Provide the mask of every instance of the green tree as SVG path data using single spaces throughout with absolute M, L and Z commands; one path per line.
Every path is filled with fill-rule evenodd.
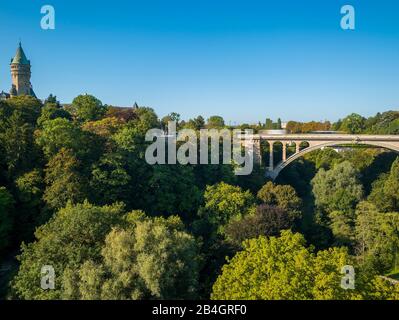
M 235 184 L 237 181 L 237 176 L 234 175 L 234 168 L 232 165 L 216 164 L 214 165 L 210 164 L 208 165 L 194 165 L 193 170 L 195 177 L 195 183 L 201 190 L 206 188 L 207 185 L 212 185 L 216 184 L 220 182 L 224 182 L 228 184 Z
M 380 210 L 384 212 L 395 211 L 399 211 L 399 156 L 392 164 L 390 172 L 387 174 L 383 174 L 374 182 L 372 186 L 372 190 L 368 198 L 368 200 L 374 203 L 378 208 Z
M 190 119 L 186 124 L 185 122 L 184 128 L 196 130 L 204 129 L 205 127 L 205 121 L 203 117 L 201 116 L 199 116 L 193 119 Z
M 34 165 L 40 161 L 39 157 L 40 153 L 34 142 L 34 127 L 31 123 L 27 122 L 21 111 L 15 110 L 10 116 L 9 118 L 0 121 L 0 149 L 2 154 L 2 158 L 0 161 L 3 162 L 7 172 L 6 175 L 9 181 L 10 182 L 18 176 L 31 169 Z
M 44 199 L 49 207 L 53 209 L 59 209 L 65 206 L 68 201 L 69 201 L 75 204 L 83 201 L 88 198 L 87 183 L 80 172 L 80 163 L 69 149 L 61 149 L 59 153 L 54 156 L 49 162 L 45 171 L 45 178 L 46 188 L 44 194 Z
M 371 287 L 369 292 L 367 292 L 365 299 L 370 300 L 399 300 L 399 286 L 398 284 L 388 280 L 381 277 L 375 277 L 371 283 L 370 286 Z
M 212 186 L 207 186 L 204 195 L 205 204 L 202 213 L 209 222 L 221 232 L 223 231 L 223 227 L 233 218 L 238 218 L 243 216 L 254 209 L 254 203 L 255 203 L 253 195 L 248 191 L 243 192 L 241 188 L 222 182 Z
M 354 224 L 355 217 L 354 213 L 346 213 L 339 211 L 334 211 L 330 213 L 329 212 L 328 216 L 330 220 L 330 227 L 333 234 L 335 238 L 335 245 L 340 246 L 351 246 L 354 236 Z
M 10 233 L 12 229 L 13 219 L 12 212 L 13 214 L 13 208 L 14 200 L 12 196 L 5 187 L 0 187 L 0 253 L 9 245 L 10 241 Z
M 43 208 L 43 202 L 42 198 L 44 190 L 44 181 L 42 172 L 38 168 L 24 174 L 17 178 L 15 182 L 16 190 L 16 202 L 15 206 L 17 214 L 15 216 L 15 226 L 13 231 L 18 241 L 28 241 L 32 240 L 33 233 L 35 228 L 42 223 L 45 222 L 46 217 Z
M 132 212 L 133 218 L 129 218 L 130 224 L 124 228 L 114 228 L 107 236 L 101 252 L 102 257 L 99 263 L 92 260 L 85 261 L 77 272 L 71 269 L 64 275 L 64 298 L 73 299 L 182 299 L 195 298 L 198 285 L 198 245 L 194 237 L 185 232 L 183 224 L 178 217 L 160 218 L 147 218 L 138 212 Z
M 179 127 L 180 123 L 180 114 L 173 112 L 162 118 L 161 123 L 163 129 L 166 130 L 168 127 L 168 123 L 171 122 L 176 122 L 176 126 Z
M 281 237 L 260 237 L 256 239 L 247 240 L 244 244 L 244 250 L 236 254 L 222 269 L 222 273 L 214 284 L 211 299 L 253 300 L 257 299 L 268 300 L 347 299 L 357 297 L 358 293 L 342 289 L 340 285 L 342 276 L 341 270 L 344 265 L 350 264 L 351 260 L 345 248 L 334 248 L 314 254 L 311 249 L 305 247 L 305 240 L 301 234 L 294 234 L 290 231 L 282 231 Z
M 139 108 L 135 110 L 137 118 L 128 122 L 128 123 L 120 128 L 112 137 L 112 139 L 119 148 L 130 153 L 133 152 L 139 157 L 144 158 L 145 151 L 148 144 L 145 140 L 145 136 L 148 130 L 161 127 L 157 117 L 154 111 L 150 108 Z
M 280 118 L 278 118 L 277 123 L 277 129 L 282 129 L 282 122 Z
M 38 228 L 35 234 L 37 240 L 27 245 L 22 245 L 22 252 L 19 257 L 20 263 L 19 270 L 12 283 L 14 296 L 23 299 L 61 299 L 64 294 L 64 286 L 59 280 L 63 279 L 65 269 L 76 270 L 85 262 L 89 260 L 98 261 L 101 257 L 101 251 L 104 245 L 106 236 L 110 232 L 112 227 L 116 227 L 123 224 L 124 214 L 122 205 L 116 204 L 111 206 L 97 207 L 86 202 L 75 206 L 69 204 L 58 212 L 48 223 Z M 42 290 L 40 286 L 41 268 L 46 265 L 50 265 L 54 268 L 57 278 L 55 290 Z
M 103 139 L 98 135 L 91 132 L 82 130 L 77 124 L 70 121 L 65 118 L 55 118 L 57 119 L 46 121 L 43 125 L 43 129 L 36 132 L 36 142 L 42 149 L 47 159 L 54 157 L 62 148 L 69 149 L 73 154 L 87 165 L 95 160 L 97 160 L 102 151 L 104 143 Z
M 347 132 L 347 133 L 356 134 L 362 133 L 365 129 L 365 125 L 366 119 L 360 115 L 358 114 L 353 113 L 342 120 L 342 123 L 339 129 L 339 130 Z
M 220 116 L 212 116 L 208 119 L 207 120 L 207 128 L 210 129 L 220 129 L 224 128 L 225 124 L 224 119 Z
M 84 94 L 86 95 L 80 95 L 73 100 L 72 105 L 72 109 L 76 117 L 80 121 L 90 121 L 97 120 L 104 116 L 107 110 L 107 107 L 103 105 L 101 101 L 94 97 L 95 96 Z
M 144 157 L 147 144 L 145 141 L 145 132 L 143 132 L 143 128 L 134 124 L 135 123 L 131 122 L 124 126 L 113 135 L 112 138 L 116 145 L 122 150 L 129 152 L 133 152 L 137 155 L 142 158 Z
M 376 116 L 368 118 L 366 122 L 366 129 L 368 133 L 377 134 L 399 134 L 399 111 L 388 111 L 381 113 L 377 113 Z
M 205 128 L 205 121 L 203 117 L 201 116 L 197 116 L 199 117 L 194 118 L 192 121 L 195 129 L 198 130 Z
M 20 96 L 0 102 L 0 152 L 1 156 L 0 163 L 5 170 L 3 174 L 10 185 L 16 177 L 32 169 L 40 160 L 40 154 L 38 149 L 34 143 L 34 132 L 36 123 L 41 111 L 42 104 L 39 100 L 29 96 Z
M 337 131 L 339 131 L 342 125 L 342 119 L 339 119 L 337 122 L 333 123 L 332 128 L 332 130 Z
M 21 176 L 15 181 L 18 192 L 18 199 L 20 203 L 26 204 L 26 206 L 30 208 L 39 207 L 41 203 L 41 199 L 43 191 L 43 180 L 42 173 L 39 169 L 35 169 Z
M 52 120 L 46 121 L 43 125 L 43 129 L 37 133 L 36 143 L 41 147 L 42 147 L 44 154 L 49 158 L 57 154 L 62 148 L 66 148 L 78 152 L 79 149 L 81 149 L 82 145 L 81 137 L 82 133 L 79 127 L 75 124 L 68 120 L 64 118 L 57 118 Z
M 398 156 L 393 152 L 389 152 L 385 150 L 368 149 L 363 153 L 370 158 L 371 158 L 371 162 L 369 162 L 361 168 L 361 179 L 364 186 L 365 192 L 368 195 L 370 195 L 372 188 L 372 184 L 384 173 L 389 172 L 391 168 L 393 163 Z
M 374 205 L 368 202 L 361 202 L 358 206 L 356 212 L 356 222 L 355 231 L 357 246 L 357 254 L 364 267 L 378 274 L 383 274 L 399 267 L 399 213 L 380 213 Z
M 68 120 L 72 120 L 72 117 L 70 113 L 66 110 L 56 103 L 54 103 L 46 102 L 44 106 L 41 111 L 40 117 L 38 118 L 37 123 L 39 127 L 43 127 L 44 123 L 49 120 L 53 120 L 57 118 L 64 118 Z
M 312 187 L 316 205 L 323 210 L 329 213 L 335 211 L 352 212 L 357 204 L 363 198 L 363 191 L 362 186 L 359 181 L 359 172 L 347 161 L 338 164 L 330 170 L 326 171 L 324 169 L 320 169 L 312 181 Z
M 273 121 L 269 118 L 267 118 L 265 124 L 265 128 L 266 130 L 270 130 L 273 129 Z
M 19 113 L 24 122 L 32 126 L 36 124 L 37 120 L 40 115 L 41 109 L 43 106 L 41 101 L 31 96 L 22 95 L 24 96 L 19 96 L 9 99 L 2 103 L 2 107 L 0 109 L 0 121 L 10 118 L 13 113 Z
M 192 221 L 201 199 L 201 195 L 198 188 L 195 184 L 195 180 L 192 167 L 180 165 L 162 166 L 164 165 L 155 165 L 153 168 L 152 174 L 148 181 L 148 186 L 144 196 L 147 201 L 148 212 L 152 214 L 160 214 L 167 215 L 178 214 L 183 217 L 186 221 Z
M 160 124 L 158 118 L 156 114 L 152 108 L 145 107 L 141 107 L 137 109 L 136 110 L 136 114 L 138 115 L 138 119 L 134 120 L 134 124 L 140 129 L 143 134 L 145 134 L 149 129 L 158 128 L 160 127 Z
M 232 219 L 225 228 L 226 239 L 236 247 L 240 248 L 244 240 L 248 239 L 257 238 L 260 236 L 264 236 L 268 237 L 273 236 L 278 236 L 282 230 L 292 228 L 293 222 L 291 215 L 286 210 L 279 207 L 275 207 L 266 205 L 261 205 L 256 208 L 256 212 L 245 216 L 239 219 Z
M 118 201 L 122 201 L 127 204 L 133 192 L 133 186 L 130 184 L 132 179 L 128 171 L 127 164 L 122 154 L 114 152 L 115 153 L 107 153 L 102 156 L 97 163 L 93 165 L 91 173 L 90 186 L 95 192 L 96 203 L 105 204 L 110 204 Z
M 254 194 L 256 194 L 259 189 L 266 183 L 267 179 L 267 178 L 264 173 L 264 167 L 258 164 L 254 163 L 253 169 L 251 173 L 247 175 L 244 175 L 236 176 L 236 180 L 237 180 L 236 184 L 242 188 L 244 190 L 249 190 Z
M 296 192 L 294 188 L 288 185 L 276 185 L 269 181 L 258 192 L 257 197 L 261 202 L 270 206 L 276 206 L 286 210 L 293 220 L 301 217 L 302 200 L 298 197 Z
M 332 148 L 326 148 L 322 150 L 321 149 L 317 150 L 316 150 L 305 155 L 306 160 L 311 161 L 315 164 L 315 168 L 318 169 L 322 168 L 325 170 L 329 170 L 335 166 L 337 164 L 343 161 L 342 156 Z
M 51 104 L 55 104 L 59 105 L 59 101 L 58 101 L 56 96 L 52 94 L 50 94 L 45 100 L 44 104 L 51 103 Z

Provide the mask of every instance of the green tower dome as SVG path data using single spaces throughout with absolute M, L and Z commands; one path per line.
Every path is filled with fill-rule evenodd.
M 19 45 L 17 49 L 15 57 L 11 60 L 11 64 L 28 65 L 30 65 L 30 61 L 27 59 L 25 54 L 22 48 L 21 43 L 19 43 Z

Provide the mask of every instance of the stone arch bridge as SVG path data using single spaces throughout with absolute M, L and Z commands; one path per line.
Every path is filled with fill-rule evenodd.
M 279 134 L 273 135 L 260 133 L 252 136 L 250 140 L 254 147 L 254 160 L 258 163 L 262 163 L 261 141 L 266 141 L 269 145 L 269 165 L 267 168 L 266 175 L 274 180 L 284 168 L 297 159 L 310 152 L 325 147 L 329 147 L 345 145 L 364 145 L 380 147 L 399 152 L 399 135 L 360 135 L 338 134 Z M 273 156 L 274 146 L 277 142 L 282 144 L 282 161 L 275 166 Z M 294 145 L 295 143 L 295 153 L 287 157 L 287 147 Z M 306 147 L 302 147 L 300 146 L 306 143 Z

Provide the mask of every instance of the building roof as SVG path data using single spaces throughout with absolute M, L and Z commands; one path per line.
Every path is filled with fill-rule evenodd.
M 15 57 L 11 60 L 11 64 L 29 65 L 30 65 L 30 61 L 27 58 L 22 48 L 21 42 L 20 42 L 18 47 L 16 53 Z
M 0 94 L 0 100 L 5 99 L 6 99 L 10 98 L 10 94 L 7 93 L 3 91 L 1 91 Z

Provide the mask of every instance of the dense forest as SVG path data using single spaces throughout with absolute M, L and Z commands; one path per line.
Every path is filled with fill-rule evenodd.
M 287 167 L 274 183 L 266 179 L 264 167 L 258 165 L 250 176 L 234 176 L 234 165 L 148 165 L 144 158 L 146 148 L 145 133 L 151 128 L 164 128 L 169 120 L 177 121 L 179 128 L 230 128 L 219 115 L 206 120 L 201 116 L 184 122 L 176 112 L 160 119 L 150 107 L 119 108 L 106 105 L 91 95 L 78 95 L 70 105 L 62 106 L 52 94 L 44 102 L 28 96 L 17 97 L 0 102 L 0 299 L 399 299 L 399 287 L 395 280 L 399 275 L 399 156 L 385 149 L 350 146 L 337 150 L 329 148 L 312 152 Z M 335 123 L 323 122 L 288 122 L 287 129 L 293 133 L 321 130 L 334 130 L 351 133 L 399 134 L 399 111 L 388 111 L 369 118 L 353 114 Z M 56 274 L 54 290 L 43 290 L 40 286 L 42 266 L 53 266 Z M 346 290 L 341 287 L 342 269 L 346 264 L 354 267 L 355 288 Z M 281 119 L 275 123 L 269 119 L 255 126 L 241 125 L 256 130 L 281 127 Z M 263 148 L 263 157 L 268 164 L 268 148 Z M 275 160 L 282 151 L 277 146 Z

